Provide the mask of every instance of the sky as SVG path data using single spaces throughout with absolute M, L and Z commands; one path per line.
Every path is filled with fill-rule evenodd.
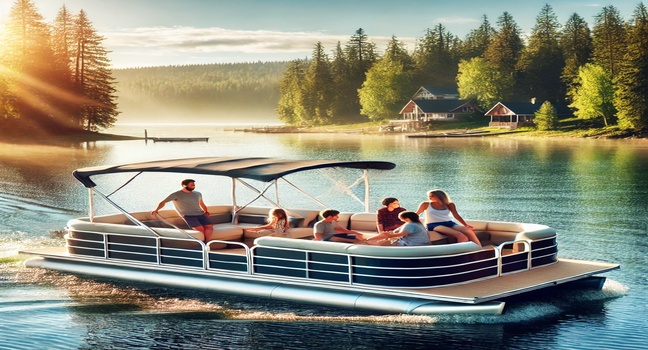
M 595 16 L 606 6 L 614 5 L 624 19 L 630 19 L 639 0 L 616 0 L 612 2 L 599 2 L 595 0 L 563 0 L 559 1 L 537 0 L 379 0 L 32 0 L 46 21 L 51 22 L 64 4 L 73 14 L 84 10 L 98 33 L 104 37 L 104 47 L 110 51 L 109 58 L 114 68 L 263 61 L 283 61 L 311 57 L 314 46 L 319 40 L 328 53 L 332 53 L 337 43 L 345 44 L 358 28 L 362 28 L 381 52 L 392 36 L 405 43 L 408 49 L 414 49 L 416 40 L 423 37 L 427 29 L 443 24 L 449 32 L 463 39 L 473 29 L 478 28 L 485 14 L 495 28 L 499 16 L 507 10 L 525 34 L 530 32 L 541 9 L 548 2 L 563 25 L 573 13 L 577 13 L 593 26 Z M 16 0 L 0 0 L 0 21 L 4 21 Z

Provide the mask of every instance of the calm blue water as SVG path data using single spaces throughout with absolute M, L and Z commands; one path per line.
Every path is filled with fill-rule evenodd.
M 648 141 L 503 138 L 457 139 L 410 139 L 400 136 L 341 134 L 255 134 L 225 131 L 217 126 L 142 126 L 124 125 L 110 131 L 142 137 L 146 128 L 150 136 L 210 136 L 208 143 L 148 143 L 138 140 L 32 146 L 0 145 L 0 349 L 57 349 L 146 348 L 221 349 L 343 349 L 440 348 L 444 347 L 489 349 L 629 349 L 646 348 L 648 319 L 648 239 Z M 418 316 L 369 314 L 343 310 L 105 280 L 96 280 L 24 267 L 16 251 L 29 248 L 64 245 L 52 230 L 60 230 L 70 218 L 86 215 L 87 191 L 70 176 L 73 169 L 85 166 L 192 156 L 267 156 L 299 159 L 386 160 L 398 164 L 391 172 L 372 172 L 371 210 L 378 209 L 381 197 L 396 196 L 407 209 L 415 209 L 427 190 L 438 188 L 448 191 L 464 218 L 543 223 L 558 228 L 560 257 L 618 262 L 622 269 L 605 274 L 609 277 L 603 291 L 555 292 L 510 304 L 503 316 Z M 180 177 L 173 175 L 160 179 L 139 177 L 112 198 L 129 210 L 151 210 L 162 197 L 179 186 Z M 344 211 L 360 211 L 364 208 L 331 189 L 327 176 L 353 183 L 357 174 L 330 172 L 324 174 L 296 176 L 290 180 L 313 190 L 320 200 Z M 197 186 L 209 204 L 226 203 L 230 192 L 229 182 L 197 177 Z M 99 186 L 104 193 L 111 193 L 127 176 L 117 180 L 107 178 Z M 281 200 L 300 207 L 314 207 L 314 203 L 288 195 Z

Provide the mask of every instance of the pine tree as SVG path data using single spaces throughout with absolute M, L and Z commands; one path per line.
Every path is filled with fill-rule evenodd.
M 504 12 L 498 19 L 498 28 L 489 45 L 485 53 L 485 57 L 489 62 L 493 63 L 501 75 L 505 75 L 507 79 L 516 79 L 515 69 L 521 52 L 524 47 L 520 34 L 520 30 L 513 18 L 508 12 Z M 510 90 L 502 93 L 508 98 L 514 95 L 513 86 Z
M 559 45 L 559 35 L 560 25 L 554 12 L 551 6 L 546 3 L 536 19 L 536 24 L 533 29 L 527 46 L 523 50 L 519 61 L 517 65 L 517 69 L 522 76 L 524 89 L 528 98 L 535 98 L 541 101 L 547 100 L 554 101 L 558 101 L 564 98 L 565 89 L 560 79 L 560 75 L 564 66 L 564 62 L 561 49 Z
M 107 57 L 108 51 L 102 46 L 102 42 L 105 38 L 97 34 L 85 12 L 81 10 L 76 19 L 74 40 L 76 45 L 74 58 L 75 70 L 73 74 L 75 89 L 82 94 L 84 100 L 81 105 L 81 120 L 86 130 L 96 131 L 113 125 L 119 112 L 117 110 L 114 82 L 109 66 L 110 62 Z
M 317 42 L 313 51 L 313 56 L 306 71 L 303 84 L 303 97 L 302 104 L 308 117 L 308 125 L 323 125 L 331 123 L 332 119 L 332 110 L 334 98 L 333 95 L 333 78 L 331 72 L 329 58 L 324 52 L 321 42 Z
M 411 92 L 411 82 L 413 71 L 412 59 L 404 48 L 403 44 L 394 37 L 391 38 L 384 56 L 377 62 L 372 67 L 367 73 L 367 78 L 359 92 L 360 102 L 362 106 L 361 113 L 369 117 L 370 120 L 379 121 L 397 117 L 399 112 L 403 105 L 403 101 L 407 101 Z
M 418 85 L 443 86 L 455 86 L 456 82 L 458 49 L 456 46 L 457 41 L 456 37 L 446 30 L 446 29 L 441 23 L 431 30 L 429 28 L 422 39 L 418 42 L 417 47 L 414 53 L 414 59 L 417 71 L 415 80 Z
M 608 6 L 603 8 L 600 14 L 595 17 L 595 24 L 593 28 L 593 48 L 592 63 L 602 67 L 610 76 L 614 80 L 618 71 L 618 66 L 626 50 L 626 33 L 625 26 L 618 10 L 613 6 Z
M 579 68 L 588 62 L 592 53 L 593 47 L 591 33 L 586 21 L 575 12 L 568 20 L 565 25 L 562 32 L 560 43 L 565 63 L 561 76 L 562 81 L 570 88 L 572 83 L 577 79 Z
M 483 15 L 481 25 L 476 29 L 471 30 L 461 45 L 461 53 L 460 57 L 463 59 L 468 60 L 475 57 L 483 57 L 495 33 L 495 29 L 491 25 L 486 15 Z
M 619 67 L 616 82 L 617 88 L 614 100 L 614 104 L 618 112 L 618 123 L 621 128 L 626 129 L 639 129 L 648 127 L 648 16 L 648 12 L 645 6 L 641 3 L 635 8 L 633 19 L 627 35 L 627 50 L 622 62 Z
M 301 104 L 303 97 L 302 84 L 305 74 L 305 70 L 307 65 L 304 60 L 295 60 L 290 62 L 283 75 L 279 85 L 280 89 L 280 97 L 277 108 L 277 112 L 280 120 L 290 125 L 306 125 L 306 119 Z
M 79 91 L 76 91 L 72 78 L 74 51 L 74 28 L 75 24 L 74 19 L 74 15 L 68 11 L 67 7 L 63 5 L 57 14 L 52 27 L 52 46 L 54 57 L 56 74 L 58 77 L 58 87 L 64 91 L 65 98 L 62 100 L 61 108 L 58 112 L 60 120 L 68 126 L 77 128 L 81 126 L 79 102 L 80 102 Z
M 26 0 L 16 0 L 10 11 L 5 27 L 2 46 L 4 53 L 1 61 L 4 68 L 4 78 L 6 82 L 4 102 L 13 104 L 2 108 L 4 119 L 9 117 L 20 120 L 18 124 L 13 122 L 11 130 L 15 133 L 48 133 L 60 127 L 52 116 L 52 112 L 58 108 L 56 104 L 58 91 L 56 87 L 56 75 L 52 74 L 54 61 L 50 41 L 50 30 L 32 1 Z M 5 131 L 9 129 L 2 127 Z
M 534 121 L 535 125 L 538 130 L 552 130 L 557 128 L 558 124 L 558 120 L 556 112 L 554 106 L 549 101 L 545 101 L 541 106 L 539 110 L 534 113 Z
M 352 78 L 352 70 L 346 55 L 340 43 L 338 41 L 331 66 L 331 70 L 333 77 L 333 95 L 332 118 L 334 123 L 345 123 L 359 121 L 363 119 L 359 113 L 360 108 L 358 98 L 357 90 L 362 85 L 356 85 Z

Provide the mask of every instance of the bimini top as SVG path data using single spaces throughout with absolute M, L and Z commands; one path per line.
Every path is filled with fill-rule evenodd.
M 161 172 L 184 173 L 225 176 L 233 178 L 244 178 L 268 182 L 292 173 L 313 169 L 337 167 L 346 168 L 389 170 L 395 168 L 395 163 L 380 161 L 345 161 L 323 160 L 292 160 L 273 158 L 235 158 L 213 157 L 204 157 L 200 158 L 191 158 L 154 161 L 117 165 L 113 165 L 90 167 L 75 170 L 72 175 L 86 187 L 93 187 L 97 185 L 89 178 L 95 175 L 128 172 Z

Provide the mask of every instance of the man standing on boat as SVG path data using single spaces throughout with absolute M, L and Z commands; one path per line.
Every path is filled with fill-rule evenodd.
M 205 242 L 210 241 L 213 230 L 213 224 L 207 219 L 210 215 L 207 207 L 203 201 L 201 192 L 195 191 L 195 180 L 191 179 L 186 179 L 181 182 L 182 189 L 172 193 L 159 203 L 158 207 L 150 214 L 155 217 L 158 213 L 168 202 L 173 201 L 176 210 L 183 218 L 192 229 L 203 233 Z

